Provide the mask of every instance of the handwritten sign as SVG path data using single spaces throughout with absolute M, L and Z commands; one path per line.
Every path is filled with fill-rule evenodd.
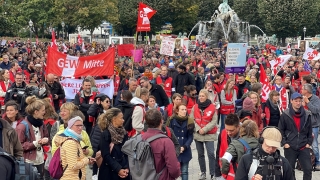
M 61 84 L 64 89 L 66 97 L 66 99 L 74 99 L 76 94 L 76 92 L 77 94 L 82 86 L 83 79 L 75 79 L 67 78 L 59 82 L 61 83 Z M 102 80 L 95 80 L 96 84 L 96 86 L 98 89 L 99 93 L 103 93 L 107 95 L 112 99 L 113 98 L 114 88 L 114 83 L 112 79 L 104 79 Z
M 175 40 L 174 38 L 170 38 L 167 37 L 163 38 L 163 39 L 161 43 L 160 52 L 160 54 L 171 56 L 173 56 L 174 52 L 175 44 Z

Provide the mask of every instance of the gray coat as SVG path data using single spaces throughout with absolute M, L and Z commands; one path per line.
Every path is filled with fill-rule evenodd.
M 320 101 L 319 97 L 318 97 L 314 95 L 312 95 L 309 100 L 310 102 L 306 104 L 308 108 L 308 109 L 311 113 L 311 117 L 312 127 L 318 127 L 320 124 Z

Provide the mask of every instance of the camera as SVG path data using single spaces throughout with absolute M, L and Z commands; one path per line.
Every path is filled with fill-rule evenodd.
M 22 107 L 25 107 L 26 99 L 27 97 L 35 95 L 37 98 L 39 95 L 39 88 L 35 86 L 28 86 L 24 88 L 14 88 L 10 90 L 8 90 L 8 93 L 10 93 L 10 100 L 13 100 L 17 102 L 20 106 L 20 110 L 25 109 Z

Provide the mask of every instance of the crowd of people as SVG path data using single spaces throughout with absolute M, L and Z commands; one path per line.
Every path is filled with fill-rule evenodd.
M 132 62 L 130 57 L 115 57 L 114 75 L 97 77 L 75 77 L 83 80 L 81 88 L 74 98 L 66 100 L 65 92 L 60 82 L 64 77 L 46 73 L 47 48 L 51 44 L 42 42 L 35 45 L 15 39 L 1 46 L 0 97 L 2 116 L 0 120 L 0 146 L 7 152 L 16 157 L 22 157 L 37 168 L 41 179 L 50 179 L 48 165 L 53 154 L 59 149 L 62 165 L 65 170 L 60 180 L 86 179 L 86 166 L 92 168 L 92 179 L 130 179 L 129 157 L 120 150 L 124 144 L 138 134 L 145 140 L 157 134 L 165 134 L 169 138 L 160 138 L 150 143 L 154 156 L 156 174 L 160 173 L 160 179 L 188 179 L 189 162 L 192 158 L 191 143 L 195 142 L 199 165 L 200 179 L 205 179 L 208 171 L 211 179 L 268 179 L 294 179 L 295 166 L 297 159 L 302 166 L 304 180 L 312 180 L 312 170 L 320 170 L 320 163 L 318 143 L 320 107 L 318 80 L 320 76 L 320 61 L 303 60 L 299 51 L 284 52 L 279 48 L 275 51 L 268 49 L 248 49 L 246 70 L 244 74 L 225 73 L 227 49 L 216 49 L 199 46 L 187 53 L 180 49 L 175 50 L 174 56 L 160 55 L 158 45 L 138 45 L 145 51 L 141 62 Z M 82 52 L 80 45 L 66 44 L 68 54 L 77 56 L 92 55 L 102 52 L 108 48 L 97 44 L 86 44 L 86 52 Z M 95 86 L 95 79 L 114 79 L 114 93 L 112 98 L 99 92 Z M 271 69 L 270 61 L 284 53 L 293 55 L 283 67 L 279 67 L 275 70 Z M 267 101 L 261 97 L 263 91 L 260 76 L 260 67 L 266 71 L 270 90 Z M 304 64 L 308 61 L 312 68 L 310 72 L 304 69 Z M 315 153 L 315 163 L 311 163 L 310 150 Z M 279 147 L 284 147 L 284 157 L 280 155 Z M 18 48 L 18 52 L 13 54 L 9 48 Z M 61 43 L 60 52 L 66 50 Z M 207 171 L 206 157 L 209 164 Z

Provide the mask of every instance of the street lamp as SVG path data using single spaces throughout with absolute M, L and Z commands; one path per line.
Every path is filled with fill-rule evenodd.
M 62 35 L 64 41 L 64 30 L 65 24 L 62 20 L 61 24 L 62 28 Z
M 101 28 L 104 28 L 105 36 L 105 47 L 107 45 L 106 41 L 107 29 L 108 23 L 107 22 L 104 22 L 101 24 Z
M 32 33 L 33 21 L 32 23 L 31 18 L 29 22 L 30 32 L 30 41 L 32 37 Z
M 304 41 L 305 39 L 306 27 L 303 28 L 304 36 Z

